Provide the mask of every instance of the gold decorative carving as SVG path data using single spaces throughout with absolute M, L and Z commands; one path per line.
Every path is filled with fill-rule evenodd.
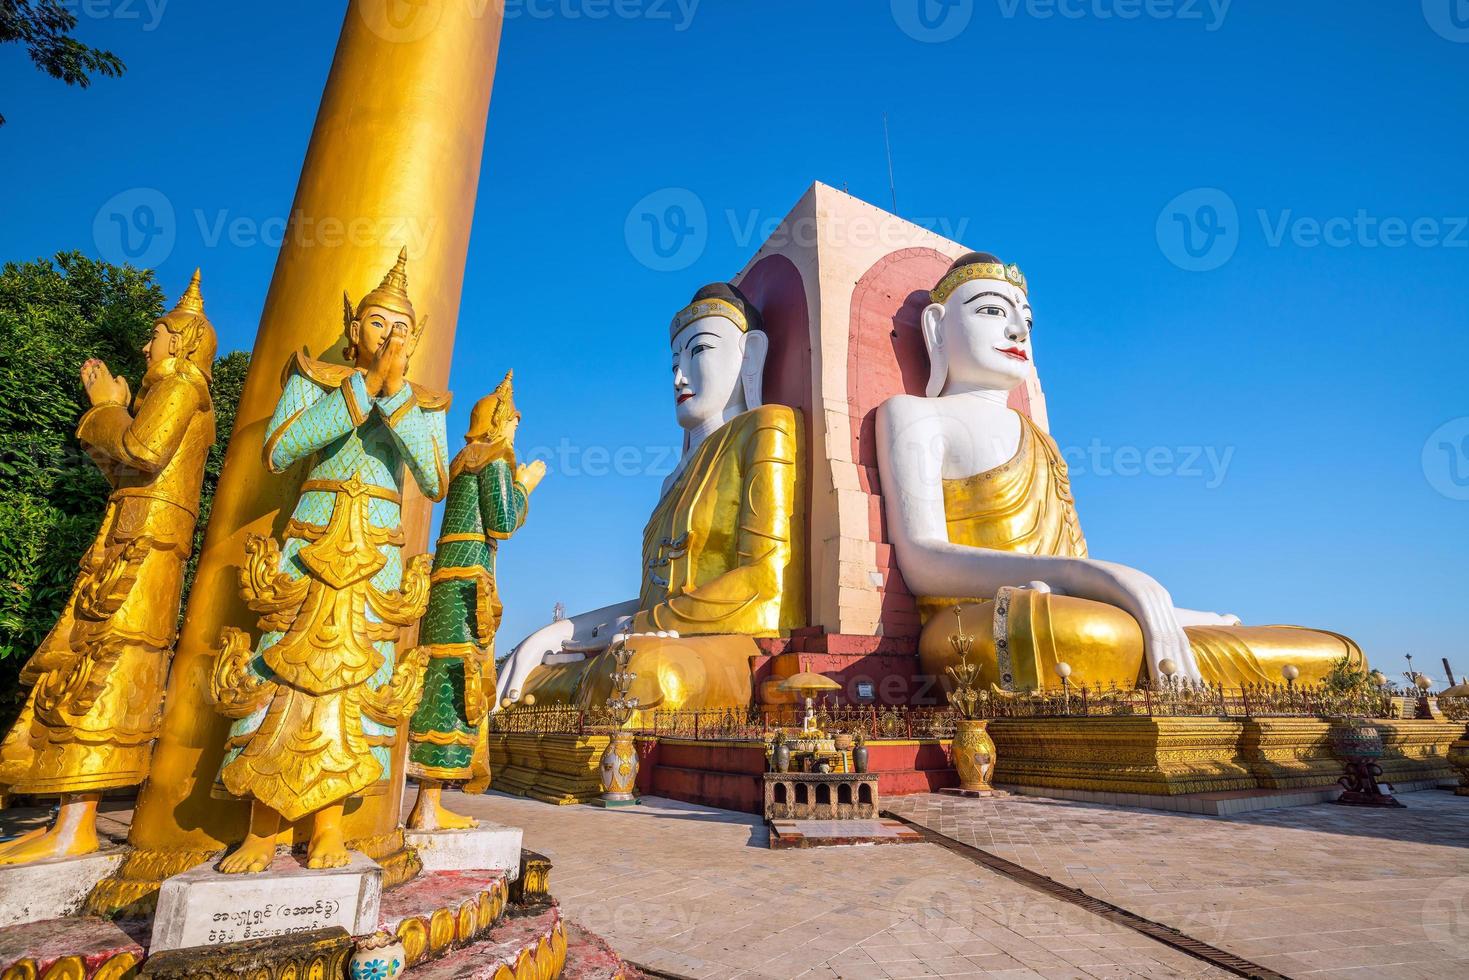
M 143 963 L 140 977 L 155 980 L 324 980 L 346 976 L 347 960 L 354 950 L 355 942 L 344 928 L 336 927 L 306 932 L 223 944 L 218 946 L 169 950 L 149 956 Z

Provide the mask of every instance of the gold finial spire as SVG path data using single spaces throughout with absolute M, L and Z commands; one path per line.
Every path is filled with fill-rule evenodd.
M 513 368 L 506 375 L 494 393 L 496 402 L 492 417 L 491 427 L 495 428 L 505 423 L 514 411 L 513 394 Z
M 501 428 L 511 419 L 518 414 L 515 408 L 513 398 L 513 370 L 510 370 L 494 392 L 479 401 L 472 409 L 469 428 L 465 438 L 467 442 L 496 438 Z
M 379 285 L 362 299 L 356 309 L 358 316 L 369 306 L 379 306 L 415 317 L 415 312 L 408 295 L 407 265 L 408 253 L 406 246 L 401 248 L 395 264 L 386 274 Z
M 188 286 L 175 307 L 173 312 L 184 312 L 202 316 L 204 312 L 204 304 L 200 288 L 201 276 L 201 270 L 196 267 Z
M 385 276 L 378 288 L 380 290 L 390 290 L 400 293 L 406 297 L 407 291 L 407 280 L 406 269 L 408 258 L 407 249 L 404 245 L 401 249 L 395 265 Z

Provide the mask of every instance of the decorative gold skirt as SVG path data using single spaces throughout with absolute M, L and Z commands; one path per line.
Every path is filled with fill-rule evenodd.
M 949 684 L 946 668 L 959 662 L 955 638 L 966 637 L 973 661 L 981 666 L 981 683 L 1016 690 L 1060 687 L 1056 666 L 1063 661 L 1071 666 L 1072 686 L 1133 688 L 1146 679 L 1143 633 L 1136 620 L 1122 609 L 1097 601 L 1020 589 L 1006 591 L 1008 604 L 990 600 L 920 600 L 927 620 L 918 644 L 923 672 Z M 1299 684 L 1320 683 L 1335 662 L 1346 656 L 1365 665 L 1363 653 L 1353 641 L 1336 633 L 1291 626 L 1186 627 L 1186 631 L 1205 682 L 1226 688 L 1283 683 L 1281 669 L 1288 664 L 1299 669 Z

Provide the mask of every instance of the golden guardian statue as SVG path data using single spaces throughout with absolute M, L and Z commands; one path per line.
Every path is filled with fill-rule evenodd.
M 82 379 L 91 406 L 78 423 L 77 437 L 113 488 L 95 541 L 81 561 L 81 571 L 61 618 L 23 669 L 22 680 L 32 686 L 21 715 L 0 748 L 0 784 L 14 794 L 61 795 L 60 811 L 52 825 L 0 846 L 0 865 L 88 853 L 97 849 L 96 810 L 102 791 L 141 783 L 148 774 L 150 754 L 161 721 L 164 684 L 177 630 L 185 564 L 190 556 L 205 462 L 216 433 L 209 381 L 217 344 L 214 329 L 205 316 L 198 270 L 177 306 L 158 320 L 144 352 L 147 368 L 136 398 L 131 397 L 128 383 L 95 358 L 83 364 Z
M 282 395 L 268 427 L 264 450 L 267 466 L 277 474 L 308 458 L 312 462 L 282 544 L 260 536 L 250 538 L 240 576 L 241 592 L 264 632 L 254 649 L 244 632 L 226 628 L 212 678 L 212 693 L 220 712 L 234 719 L 219 777 L 220 790 L 252 801 L 249 835 L 219 866 L 226 873 L 262 871 L 272 860 L 281 823 L 313 818 L 307 864 L 314 868 L 343 866 L 349 861 L 340 824 L 344 804 L 351 797 L 385 791 L 392 777 L 392 747 L 419 700 L 428 654 L 420 648 L 399 659 L 395 648 L 402 629 L 416 623 L 428 605 L 430 555 L 402 561 L 401 498 L 408 475 L 430 499 L 441 499 L 448 484 L 445 416 L 450 399 L 406 380 L 409 359 L 424 329 L 407 294 L 406 248 L 380 285 L 355 305 L 345 300 L 348 366 L 329 364 L 298 353 L 286 366 Z

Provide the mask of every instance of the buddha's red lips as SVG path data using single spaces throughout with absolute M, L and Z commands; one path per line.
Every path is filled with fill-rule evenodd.
M 1017 347 L 1003 349 L 995 348 L 999 352 L 1015 359 L 1028 362 L 1029 358 L 1028 354 L 1023 350 Z
M 681 404 L 688 400 L 692 399 L 694 397 L 693 393 L 685 392 L 686 393 L 679 394 L 676 400 L 676 404 Z

